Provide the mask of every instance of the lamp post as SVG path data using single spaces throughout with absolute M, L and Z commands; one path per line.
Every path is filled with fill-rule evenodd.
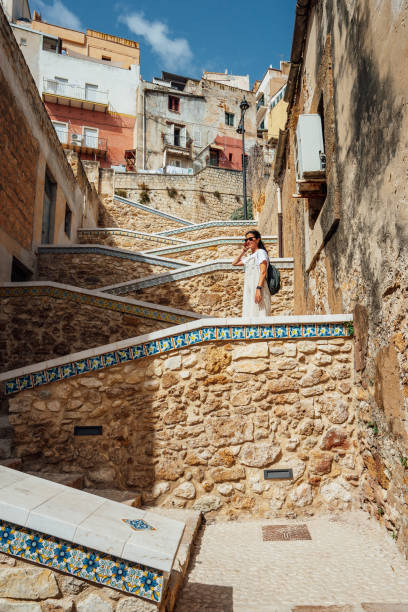
M 249 104 L 244 96 L 240 104 L 241 116 L 239 124 L 237 129 L 237 133 L 242 134 L 242 161 L 243 183 L 243 193 L 244 207 L 243 205 L 244 213 L 244 218 L 246 221 L 248 216 L 247 205 L 246 175 L 245 150 L 245 126 L 244 122 L 245 118 L 245 114 L 249 107 Z

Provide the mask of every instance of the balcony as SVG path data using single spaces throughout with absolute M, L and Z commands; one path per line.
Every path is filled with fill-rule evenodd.
M 44 78 L 42 95 L 43 101 L 51 103 L 89 110 L 102 112 L 106 112 L 108 108 L 108 92 L 100 90 L 94 87 L 89 86 L 83 87 L 66 82 L 62 82 L 57 80 Z
M 65 129 L 55 126 L 54 126 L 58 137 L 64 149 L 70 149 L 82 154 L 93 155 L 97 157 L 105 157 L 107 152 L 107 139 L 92 135 L 87 133 L 83 134 L 70 128 Z
M 181 133 L 176 133 L 173 135 L 163 135 L 164 148 L 170 153 L 183 156 L 184 157 L 191 157 L 191 148 L 187 146 L 186 137 Z

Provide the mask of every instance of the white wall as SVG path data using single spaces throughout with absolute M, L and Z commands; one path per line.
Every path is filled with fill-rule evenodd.
M 140 78 L 140 68 L 136 65 L 131 66 L 131 71 L 85 59 L 80 59 L 47 51 L 40 51 L 40 94 L 43 90 L 43 79 L 53 79 L 57 76 L 68 79 L 69 83 L 82 87 L 87 83 L 97 84 L 100 91 L 108 91 L 109 109 L 115 112 L 136 116 L 136 99 Z

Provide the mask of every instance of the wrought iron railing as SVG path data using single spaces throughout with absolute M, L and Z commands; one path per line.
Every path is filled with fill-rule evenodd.
M 101 104 L 108 104 L 108 91 L 104 91 L 90 87 L 82 87 L 77 85 L 59 81 L 54 79 L 50 79 L 44 78 L 43 91 L 47 93 L 74 99 L 93 102 Z

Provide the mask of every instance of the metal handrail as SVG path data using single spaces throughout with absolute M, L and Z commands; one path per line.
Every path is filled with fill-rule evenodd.
M 47 93 L 70 98 L 104 104 L 108 104 L 108 91 L 102 91 L 102 90 L 83 87 L 73 84 L 58 81 L 54 79 L 50 79 L 44 78 L 44 82 L 43 89 L 44 93 Z

